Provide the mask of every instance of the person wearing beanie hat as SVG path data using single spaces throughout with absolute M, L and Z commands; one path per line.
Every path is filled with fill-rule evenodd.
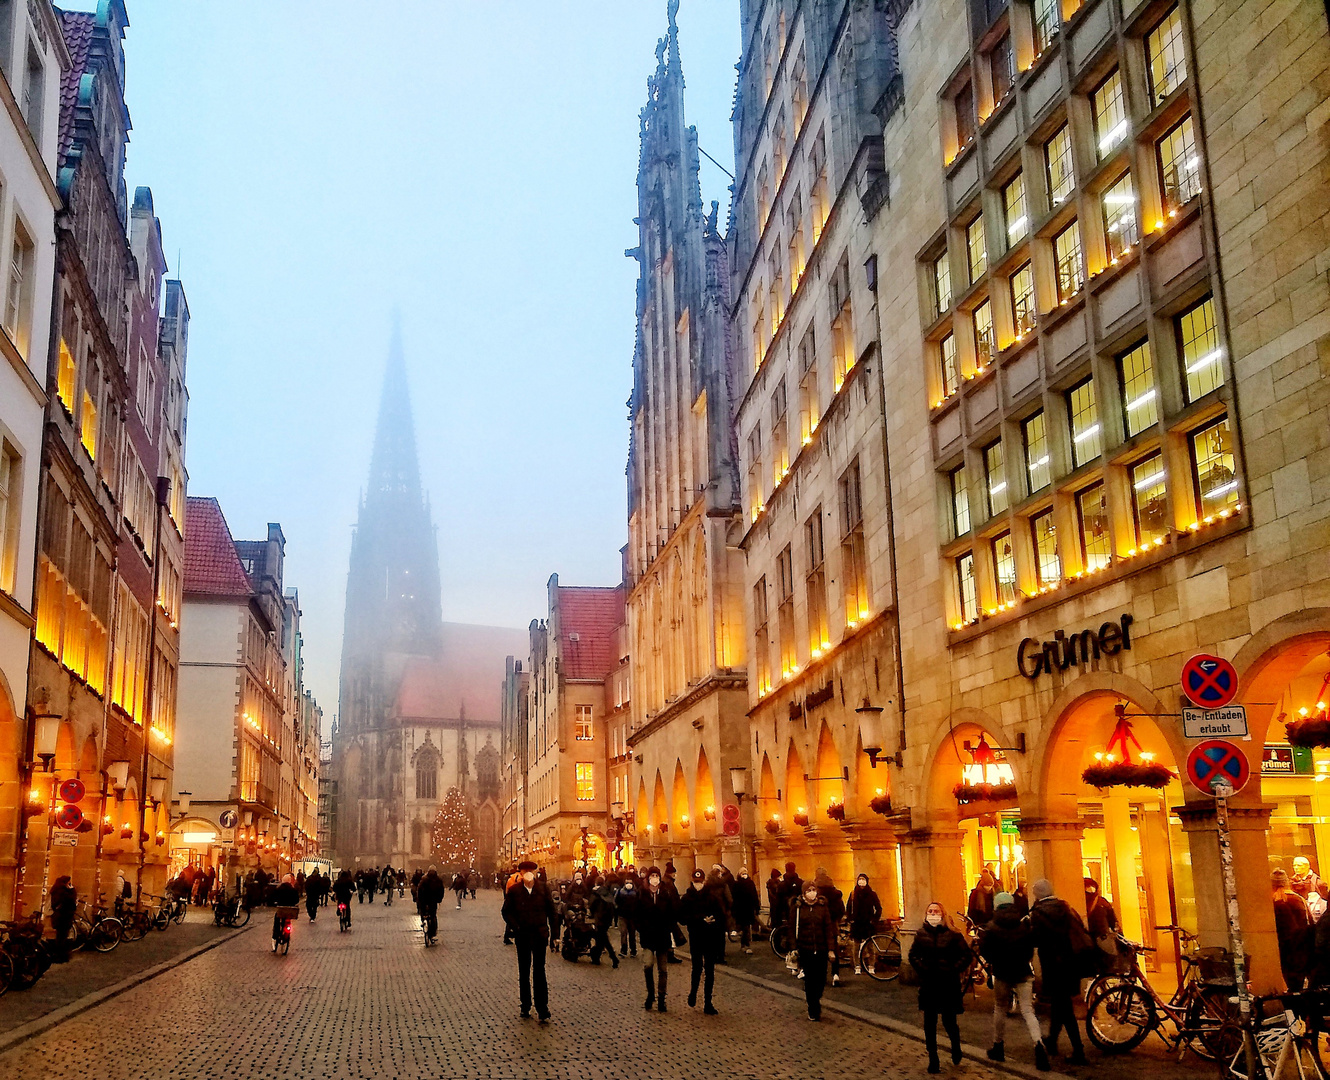
M 1047 1069 L 1049 1064 L 1033 1002 L 1032 960 L 1034 947 L 1029 920 L 1022 916 L 1012 893 L 1002 892 L 995 895 L 993 916 L 980 935 L 978 946 L 979 953 L 988 963 L 993 976 L 994 999 L 993 1012 L 993 1044 L 987 1054 L 990 1059 L 999 1062 L 1005 1061 L 1004 1030 L 1008 1013 L 1014 999 L 1031 1037 L 1038 1069 Z
M 882 907 L 878 896 L 871 887 L 868 874 L 860 873 L 846 903 L 846 913 L 849 919 L 851 935 L 855 943 L 854 951 L 855 975 L 862 974 L 861 957 L 863 943 L 871 938 L 882 915 Z
M 1086 1064 L 1078 1023 L 1074 1013 L 1073 1000 L 1079 992 L 1085 955 L 1099 955 L 1079 914 L 1065 901 L 1055 896 L 1052 884 L 1046 878 L 1033 882 L 1031 891 L 1035 901 L 1029 916 L 1033 942 L 1039 954 L 1042 980 L 1041 996 L 1050 1006 L 1049 1034 L 1040 1046 L 1036 1046 L 1036 1066 L 1042 1070 L 1050 1068 L 1048 1057 L 1056 1053 L 1060 1032 L 1066 1028 L 1072 1051 L 1069 1063 L 1077 1065 Z
M 802 892 L 803 883 L 797 871 L 795 863 L 791 861 L 785 864 L 785 872 L 781 880 L 779 895 L 781 906 L 781 922 L 790 922 L 793 917 L 793 905 L 797 903 Z
M 665 887 L 660 869 L 652 865 L 646 872 L 644 887 L 637 891 L 632 917 L 633 923 L 637 930 L 643 964 L 647 993 L 645 1008 L 649 1012 L 654 1004 L 661 1013 L 666 1011 L 666 993 L 668 978 L 666 962 L 677 918 L 674 897 Z
M 540 1024 L 546 1023 L 550 1016 L 545 968 L 547 939 L 550 921 L 554 913 L 553 901 L 546 884 L 537 877 L 534 863 L 524 862 L 518 866 L 522 879 L 506 892 L 502 907 L 502 917 L 510 929 L 516 945 L 519 970 L 520 1017 L 527 1020 L 534 1002 Z
M 691 1008 L 696 1006 L 699 983 L 703 983 L 704 997 L 704 1014 L 718 1015 L 712 1001 L 716 958 L 724 950 L 725 916 L 724 911 L 715 891 L 706 887 L 708 875 L 700 868 L 693 871 L 690 886 L 680 900 L 679 917 L 687 925 L 691 956 L 691 986 L 688 1003 Z
M 1297 991 L 1303 988 L 1312 951 L 1312 922 L 1307 904 L 1300 895 L 1291 888 L 1288 873 L 1281 868 L 1276 868 L 1271 875 L 1275 921 L 1281 970 L 1290 991 Z
M 790 918 L 797 962 L 803 979 L 809 1020 L 819 1021 L 821 1014 L 821 999 L 827 976 L 828 958 L 836 950 L 837 924 L 831 917 L 827 900 L 820 893 L 814 880 L 804 883 L 802 894 L 791 901 Z

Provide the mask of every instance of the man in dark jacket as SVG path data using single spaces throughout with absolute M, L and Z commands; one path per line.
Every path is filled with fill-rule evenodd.
M 789 915 L 800 967 L 804 973 L 804 986 L 809 1020 L 820 1021 L 821 1000 L 827 977 L 828 957 L 835 952 L 837 928 L 825 898 L 819 895 L 815 882 L 808 882 L 801 896 L 793 900 L 789 910 Z
M 553 903 L 547 888 L 536 876 L 535 862 L 525 861 L 519 864 L 522 879 L 507 891 L 502 907 L 502 917 L 512 933 L 517 949 L 519 969 L 519 993 L 522 1018 L 529 1018 L 533 1000 L 533 980 L 534 984 L 534 1002 L 540 1024 L 546 1023 L 550 1017 L 545 969 L 545 946 L 549 923 L 554 913 Z
M 725 914 L 718 892 L 701 869 L 693 871 L 691 886 L 680 900 L 679 917 L 687 924 L 692 963 L 691 972 L 691 986 L 688 1002 L 690 1007 L 696 1007 L 699 982 L 704 980 L 704 1014 L 716 1016 L 717 1012 L 712 1003 L 715 966 L 718 955 L 724 952 Z
M 782 878 L 779 896 L 782 909 L 782 922 L 791 921 L 793 917 L 792 906 L 797 903 L 802 892 L 803 882 L 797 872 L 795 862 L 786 862 L 785 867 L 785 872 Z
M 819 896 L 827 902 L 830 917 L 834 926 L 838 927 L 845 915 L 845 906 L 842 892 L 835 886 L 825 867 L 818 867 L 814 881 Z M 832 986 L 840 986 L 839 969 L 840 960 L 839 952 L 833 943 L 831 955 Z
M 773 868 L 765 885 L 768 908 L 769 925 L 773 929 L 783 921 L 784 911 L 782 900 L 782 881 L 779 869 Z
M 1093 948 L 1088 934 L 1078 914 L 1064 901 L 1054 896 L 1052 884 L 1045 878 L 1032 884 L 1033 905 L 1029 916 L 1034 944 L 1039 954 L 1042 982 L 1041 995 L 1050 1005 L 1050 1029 L 1044 1045 L 1048 1055 L 1055 1054 L 1061 1029 L 1066 1028 L 1072 1049 L 1071 1064 L 1086 1064 L 1078 1025 L 1072 1003 L 1081 988 L 1077 941 Z
M 756 884 L 749 875 L 748 869 L 743 867 L 731 887 L 733 898 L 732 916 L 740 935 L 741 946 L 746 954 L 751 954 L 751 930 L 757 925 L 760 906 L 760 900 Z
M 69 935 L 72 928 L 77 906 L 77 895 L 70 876 L 62 874 L 51 888 L 50 896 L 52 923 L 56 933 L 56 939 L 53 959 L 59 963 L 68 962 L 70 948 Z
M 1004 1034 L 1006 1016 L 1015 1000 L 1032 1039 L 1037 1067 L 1042 1070 L 1049 1068 L 1047 1053 L 1042 1042 L 1042 1034 L 1033 1006 L 1033 986 L 1031 962 L 1034 950 L 1033 933 L 1028 919 L 1023 917 L 1012 895 L 1004 892 L 995 895 L 993 916 L 981 934 L 978 947 L 980 954 L 989 964 L 994 980 L 994 997 L 993 1020 L 994 1043 L 987 1056 L 993 1061 L 1005 1061 Z
M 632 919 L 637 930 L 643 961 L 647 994 L 645 1009 L 649 1011 L 654 1003 L 660 1012 L 666 1012 L 667 967 L 666 956 L 672 945 L 672 937 L 677 921 L 675 897 L 665 888 L 660 870 L 653 866 L 647 871 L 645 887 L 638 890 Z
M 609 929 L 615 915 L 615 885 L 606 877 L 600 881 L 590 892 L 590 911 L 593 929 L 593 937 L 591 949 L 592 964 L 599 965 L 602 953 L 607 952 L 615 969 L 619 966 L 618 956 L 609 939 Z
M 446 888 L 434 865 L 430 865 L 427 872 L 422 878 L 417 889 L 417 908 L 426 941 L 431 944 L 437 936 L 437 911 L 439 903 L 445 898 Z
M 996 884 L 992 872 L 986 868 L 981 874 L 978 882 L 969 895 L 967 907 L 967 917 L 977 930 L 981 930 L 992 917 Z

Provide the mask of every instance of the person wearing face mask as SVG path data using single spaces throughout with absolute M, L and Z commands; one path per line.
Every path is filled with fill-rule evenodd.
M 969 895 L 966 915 L 977 930 L 981 930 L 992 917 L 996 884 L 992 872 L 986 868 L 980 875 L 978 882 Z
M 950 1037 L 952 1062 L 959 1065 L 962 1056 L 959 1030 L 956 1017 L 964 1008 L 962 977 L 973 962 L 973 953 L 965 938 L 948 924 L 944 906 L 934 901 L 926 909 L 924 923 L 914 936 L 908 958 L 919 979 L 918 1003 L 924 1019 L 925 1042 L 929 1060 L 927 1071 L 934 1074 L 940 1071 L 937 1038 L 937 1027 L 939 1018 Z
M 837 928 L 826 899 L 821 896 L 813 880 L 804 884 L 803 892 L 791 902 L 789 915 L 800 968 L 803 978 L 808 1017 L 811 1021 L 819 1021 L 821 1016 L 821 1000 L 826 983 L 829 956 L 835 952 Z
M 687 926 L 691 957 L 691 985 L 688 1003 L 690 1007 L 696 1007 L 699 982 L 704 980 L 704 1014 L 716 1016 L 717 1012 L 712 1003 L 715 967 L 718 955 L 723 953 L 725 937 L 725 914 L 716 889 L 712 887 L 704 871 L 699 868 L 693 872 L 690 885 L 679 902 L 679 917 Z
M 618 913 L 620 933 L 620 944 L 619 953 L 621 957 L 637 956 L 637 932 L 633 921 L 638 891 L 638 885 L 635 874 L 629 873 L 616 893 L 616 909 Z
M 1118 920 L 1111 903 L 1103 897 L 1094 878 L 1086 876 L 1084 880 L 1087 928 L 1092 938 L 1107 952 L 1116 952 L 1115 948 L 1110 949 L 1104 945 L 1105 941 L 1115 938 L 1118 928 Z
M 751 938 L 752 930 L 757 923 L 760 904 L 756 883 L 752 880 L 746 867 L 740 870 L 731 888 L 733 899 L 732 915 L 740 936 L 740 944 L 745 954 L 752 955 Z
M 854 949 L 855 975 L 862 974 L 860 963 L 861 950 L 863 942 L 871 938 L 882 915 L 882 908 L 878 896 L 870 886 L 868 875 L 860 873 L 857 878 L 855 886 L 846 903 L 846 913 L 849 919 L 851 935 L 855 943 Z
M 667 966 L 667 952 L 671 948 L 673 931 L 677 920 L 674 896 L 664 886 L 660 870 L 653 866 L 647 871 L 645 888 L 638 890 L 633 912 L 633 922 L 637 930 L 642 956 L 647 995 L 644 1007 L 648 1012 L 655 1005 L 659 1012 L 666 1012 Z
M 519 864 L 521 880 L 507 891 L 502 907 L 502 917 L 512 933 L 517 949 L 519 973 L 520 1016 L 529 1019 L 533 1001 L 541 1024 L 548 1022 L 550 1015 L 545 967 L 545 947 L 549 924 L 554 916 L 553 903 L 547 888 L 536 876 L 535 862 L 526 861 Z

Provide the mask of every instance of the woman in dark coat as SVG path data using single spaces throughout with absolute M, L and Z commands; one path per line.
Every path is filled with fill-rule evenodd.
M 940 1072 L 937 1042 L 937 1025 L 940 1018 L 951 1040 L 952 1061 L 958 1065 L 962 1057 L 960 1035 L 956 1017 L 964 1009 L 962 977 L 973 962 L 973 954 L 967 940 L 948 924 L 944 907 L 938 902 L 928 904 L 923 925 L 915 934 L 908 958 L 919 979 L 918 1002 L 924 1016 L 925 1040 L 929 1058 L 928 1073 Z
M 846 903 L 846 913 L 849 919 L 851 935 L 855 942 L 855 975 L 862 974 L 860 963 L 860 950 L 863 942 L 872 936 L 882 915 L 882 908 L 878 896 L 870 886 L 868 875 L 860 873 L 857 878 L 855 886 Z
M 51 888 L 50 896 L 52 923 L 56 933 L 56 946 L 53 959 L 61 963 L 67 962 L 70 950 L 69 937 L 76 912 L 77 896 L 69 875 L 61 875 Z
M 1306 902 L 1289 887 L 1288 875 L 1283 869 L 1276 869 L 1271 876 L 1275 921 L 1282 974 L 1290 991 L 1301 990 L 1305 982 L 1313 948 L 1311 929 L 1312 923 Z
M 731 888 L 733 900 L 733 904 L 731 913 L 740 935 L 741 946 L 746 954 L 751 954 L 751 936 L 753 927 L 757 925 L 760 901 L 756 885 L 746 867 L 741 869 Z

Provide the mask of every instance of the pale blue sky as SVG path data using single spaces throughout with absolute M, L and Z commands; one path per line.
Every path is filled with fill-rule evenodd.
M 552 571 L 569 584 L 614 584 L 626 535 L 624 476 L 634 323 L 635 232 L 638 116 L 666 22 L 666 0 L 261 0 L 207 4 L 190 0 L 128 0 L 127 93 L 132 119 L 127 184 L 152 186 L 172 275 L 180 269 L 192 312 L 188 461 L 191 494 L 218 496 L 236 537 L 261 537 L 269 520 L 280 522 L 287 538 L 287 581 L 301 591 L 308 681 L 330 719 L 335 710 L 346 565 L 357 494 L 364 481 L 392 311 L 401 312 L 424 477 L 438 524 L 444 615 L 451 620 L 522 626 L 545 611 L 544 584 Z M 684 0 L 679 18 L 689 111 L 705 149 L 732 170 L 731 102 L 740 41 L 736 0 Z M 703 161 L 703 196 L 728 206 L 728 176 Z

